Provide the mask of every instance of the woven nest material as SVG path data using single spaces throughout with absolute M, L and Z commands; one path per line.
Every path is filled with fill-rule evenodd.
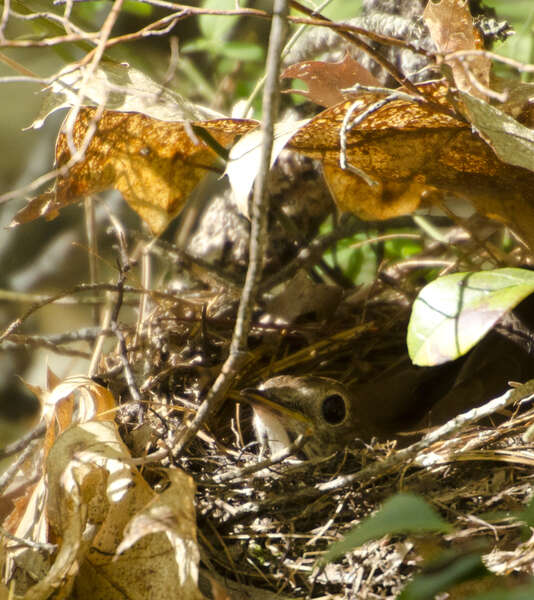
M 147 481 L 161 485 L 162 469 L 172 461 L 194 477 L 197 485 L 198 526 L 204 572 L 221 582 L 236 597 L 292 597 L 394 598 L 427 559 L 450 547 L 466 551 L 481 543 L 487 566 L 497 574 L 532 572 L 532 545 L 522 542 L 522 526 L 505 515 L 522 507 L 532 494 L 534 450 L 523 438 L 534 412 L 510 412 L 502 424 L 472 425 L 424 450 L 436 460 L 425 468 L 412 462 L 399 463 L 383 475 L 350 482 L 350 476 L 397 453 L 396 442 L 365 444 L 356 437 L 350 447 L 322 460 L 307 461 L 298 455 L 265 467 L 259 463 L 258 446 L 253 434 L 250 407 L 240 403 L 240 390 L 282 373 L 323 375 L 343 381 L 370 381 L 393 364 L 405 361 L 405 337 L 410 305 L 429 268 L 446 265 L 455 270 L 472 269 L 496 257 L 464 231 L 453 226 L 447 230 L 447 245 L 422 236 L 423 252 L 419 257 L 384 265 L 372 285 L 345 289 L 310 263 L 294 288 L 290 280 L 267 294 L 257 305 L 249 338 L 249 360 L 237 378 L 221 412 L 204 427 L 183 455 L 144 468 Z M 193 285 L 186 291 L 155 294 L 150 300 L 144 321 L 128 338 L 128 359 L 146 404 L 141 425 L 138 412 L 126 409 L 120 416 L 121 430 L 134 455 L 141 456 L 163 446 L 172 449 L 179 427 L 190 420 L 220 370 L 229 350 L 240 288 L 202 273 L 202 286 Z M 399 490 L 419 493 L 456 527 L 453 533 L 428 537 L 393 536 L 367 543 L 335 563 L 319 569 L 316 562 L 326 548 L 378 508 L 382 502 Z M 99 375 L 126 404 L 131 400 L 118 353 L 109 353 L 103 361 Z M 290 321 L 284 293 L 289 289 L 305 289 L 304 297 L 294 296 Z M 187 268 L 189 278 L 198 280 L 199 264 Z M 349 483 L 343 484 L 342 475 L 349 475 Z

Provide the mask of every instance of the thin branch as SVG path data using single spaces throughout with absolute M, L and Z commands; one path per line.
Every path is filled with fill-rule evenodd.
M 247 361 L 246 351 L 253 310 L 262 269 L 267 230 L 268 194 L 268 180 L 273 143 L 274 127 L 278 111 L 279 95 L 279 75 L 282 51 L 286 36 L 288 7 L 287 0 L 275 0 L 274 5 L 267 60 L 267 76 L 263 99 L 262 140 L 260 165 L 254 189 L 250 242 L 249 263 L 228 358 L 223 365 L 221 371 L 190 425 L 182 431 L 178 438 L 174 453 L 178 454 L 185 448 L 208 417 L 216 412 L 223 402 L 235 376 Z
M 35 428 L 19 439 L 11 444 L 1 449 L 0 450 L 0 460 L 12 456 L 25 449 L 32 441 L 43 437 L 46 431 L 46 425 L 45 421 L 41 421 Z
M 218 484 L 229 481 L 236 480 L 249 479 L 249 476 L 260 471 L 267 469 L 272 466 L 280 463 L 291 456 L 296 454 L 303 446 L 307 439 L 301 434 L 286 448 L 280 452 L 276 453 L 273 457 L 263 460 L 234 471 L 229 471 L 213 477 L 213 482 Z M 203 482 L 204 485 L 209 482 Z
M 316 239 L 306 247 L 300 250 L 296 257 L 289 263 L 260 284 L 260 291 L 263 293 L 267 292 L 275 286 L 291 278 L 299 269 L 311 267 L 320 260 L 325 251 L 331 247 L 341 239 L 348 237 L 352 235 L 361 229 L 361 222 L 354 216 L 350 214 L 343 214 L 339 224 L 332 232 Z
M 16 459 L 0 476 L 0 497 L 10 484 L 23 463 L 40 447 L 41 443 L 39 438 L 44 436 L 46 429 L 46 425 L 43 421 L 39 426 L 28 435 L 24 437 L 18 442 L 22 447 L 19 455 Z M 29 435 L 33 435 L 30 440 Z M 23 447 L 21 442 L 24 442 Z M 11 446 L 9 448 L 11 451 Z
M 124 291 L 127 274 L 131 267 L 130 259 L 128 255 L 126 244 L 126 236 L 124 231 L 117 219 L 111 216 L 111 221 L 117 236 L 119 251 L 119 275 L 116 287 L 117 293 L 115 304 L 111 313 L 109 327 L 115 335 L 118 341 L 118 355 L 123 371 L 124 376 L 133 404 L 133 410 L 139 417 L 141 423 L 143 414 L 142 398 L 140 393 L 130 364 L 128 358 L 128 349 L 124 335 L 119 324 L 119 313 L 123 303 Z
M 485 50 L 477 50 L 473 49 L 471 50 L 461 50 L 446 54 L 436 56 L 446 62 L 456 58 L 462 58 L 472 56 L 478 57 L 483 56 L 510 66 L 521 72 L 534 72 L 534 64 L 525 64 L 511 58 L 507 57 Z

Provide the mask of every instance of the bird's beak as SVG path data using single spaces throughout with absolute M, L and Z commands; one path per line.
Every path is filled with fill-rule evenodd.
M 312 420 L 298 410 L 295 410 L 284 405 L 272 394 L 267 390 L 262 390 L 254 388 L 246 388 L 241 391 L 242 400 L 253 407 L 264 408 L 270 411 L 279 417 L 285 419 L 290 418 L 305 424 L 308 428 L 313 428 Z

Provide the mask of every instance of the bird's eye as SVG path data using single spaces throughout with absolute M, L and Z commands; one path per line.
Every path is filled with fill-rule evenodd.
M 346 407 L 344 398 L 338 394 L 332 394 L 324 398 L 322 402 L 321 409 L 322 415 L 326 422 L 331 425 L 339 425 L 345 420 L 346 414 Z

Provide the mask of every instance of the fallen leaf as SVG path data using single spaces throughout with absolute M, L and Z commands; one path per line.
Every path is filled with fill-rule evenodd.
M 17 592 L 29 600 L 45 598 L 55 594 L 59 597 L 129 598 L 140 599 L 178 597 L 190 600 L 202 599 L 197 587 L 199 553 L 196 538 L 196 524 L 194 504 L 194 484 L 188 475 L 176 470 L 169 471 L 170 487 L 160 496 L 153 491 L 133 464 L 129 453 L 113 421 L 94 421 L 70 427 L 59 436 L 50 450 L 46 463 L 46 485 L 35 511 L 35 520 L 41 523 L 45 541 L 57 543 L 57 552 L 47 556 L 48 561 L 40 560 L 41 550 L 26 547 L 23 557 L 17 551 L 18 543 L 7 543 L 7 553 L 16 562 L 18 570 L 9 572 L 17 581 Z M 27 538 L 35 540 L 34 532 L 29 530 Z
M 28 222 L 39 216 L 54 218 L 60 209 L 75 202 L 82 197 L 112 188 L 119 190 L 129 204 L 148 225 L 154 234 L 160 234 L 180 211 L 189 195 L 202 178 L 213 168 L 218 155 L 211 147 L 195 135 L 190 127 L 197 125 L 207 131 L 220 146 L 227 147 L 238 136 L 258 126 L 256 121 L 229 119 L 194 122 L 189 126 L 181 122 L 167 122 L 151 118 L 143 114 L 107 111 L 97 121 L 95 109 L 82 108 L 72 129 L 72 140 L 76 148 L 82 148 L 86 136 L 92 127 L 96 127 L 82 159 L 72 165 L 66 174 L 58 176 L 53 197 L 49 192 L 34 199 L 14 217 L 11 227 Z M 58 137 L 56 148 L 56 165 L 59 169 L 72 159 L 67 134 L 64 130 Z
M 422 16 L 430 32 L 432 38 L 440 53 L 445 54 L 468 50 L 480 50 L 484 48 L 482 39 L 478 30 L 474 24 L 467 0 L 441 0 L 437 2 L 430 0 L 427 4 Z M 457 88 L 480 98 L 487 97 L 477 84 L 478 83 L 485 88 L 489 88 L 490 78 L 491 62 L 489 58 L 483 55 L 465 56 L 461 58 L 451 58 L 446 60 L 452 71 Z
M 125 528 L 123 540 L 116 550 L 116 554 L 120 555 L 132 549 L 137 542 L 146 536 L 151 536 L 153 549 L 156 557 L 159 549 L 154 538 L 165 536 L 170 544 L 174 557 L 174 563 L 177 569 L 183 598 L 196 598 L 201 597 L 197 589 L 199 556 L 199 550 L 196 537 L 195 485 L 191 477 L 179 469 L 169 469 L 167 473 L 170 484 L 165 491 L 155 497 L 141 510 L 135 514 Z
M 306 61 L 291 65 L 281 74 L 281 78 L 291 78 L 300 79 L 307 84 L 308 90 L 293 89 L 284 91 L 284 93 L 294 93 L 302 95 L 319 105 L 327 107 L 345 100 L 342 90 L 352 87 L 356 83 L 369 86 L 377 86 L 381 84 L 369 71 L 350 56 L 347 52 L 343 60 L 335 63 L 320 61 Z

